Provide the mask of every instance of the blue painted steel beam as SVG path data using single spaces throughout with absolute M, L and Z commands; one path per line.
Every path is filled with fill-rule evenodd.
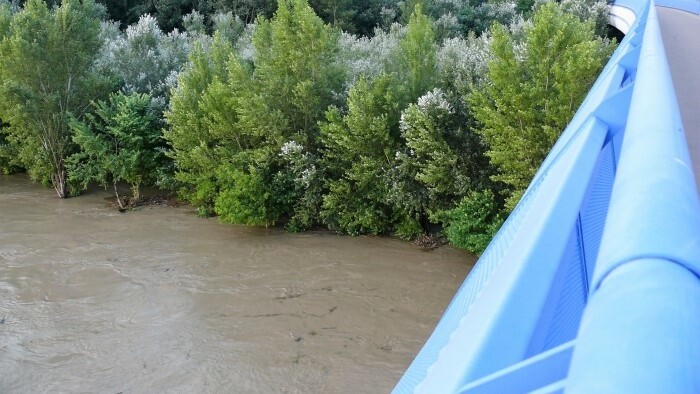
M 467 384 L 457 391 L 461 394 L 481 394 L 518 392 L 530 392 L 550 385 L 552 381 L 560 381 L 567 378 L 568 366 L 573 353 L 574 341 L 571 341 L 507 368 L 501 370 L 491 375 Z
M 648 257 L 665 258 L 685 265 L 700 275 L 700 207 L 679 111 L 662 43 L 655 9 L 651 7 L 647 21 L 634 90 L 631 100 L 626 132 L 599 258 L 592 285 L 594 289 L 598 287 L 603 278 L 618 266 L 632 260 Z
M 574 393 L 700 393 L 700 263 L 700 207 L 679 112 L 661 39 L 655 8 L 650 6 L 621 157 L 588 304 L 584 313 L 572 362 L 566 391 Z
M 593 117 L 581 127 L 581 132 L 574 138 L 567 153 L 543 180 L 540 192 L 535 198 L 523 225 L 527 232 L 504 254 L 502 263 L 452 335 L 436 361 L 428 370 L 426 378 L 415 387 L 415 392 L 433 393 L 440 392 L 455 392 L 466 383 L 523 360 L 526 355 L 559 266 L 573 228 L 599 154 L 607 135 L 608 127 Z
M 471 378 L 463 376 L 465 369 L 453 366 L 445 357 L 451 352 L 464 363 L 473 362 L 468 354 L 461 351 L 462 341 L 470 341 L 478 346 L 478 339 L 470 333 L 486 323 L 468 316 L 475 314 L 477 302 L 483 304 L 485 309 L 497 309 L 501 308 L 496 300 L 489 299 L 486 289 L 490 287 L 497 293 L 506 293 L 510 291 L 492 282 L 503 271 L 512 270 L 513 259 L 506 256 L 519 256 L 510 250 L 523 247 L 538 236 L 527 223 L 528 216 L 537 215 L 541 216 L 545 214 L 532 206 L 537 199 L 551 200 L 550 190 L 543 188 L 543 181 L 562 159 L 569 155 L 572 144 L 585 122 L 598 107 L 618 91 L 625 80 L 625 74 L 632 74 L 634 66 L 629 60 L 636 57 L 627 55 L 635 51 L 638 44 L 633 40 L 642 32 L 633 30 L 620 44 L 567 128 L 557 142 L 538 172 L 523 198 L 493 240 L 459 290 L 446 310 L 435 330 L 394 389 L 394 393 L 414 393 L 419 385 L 425 392 L 447 392 L 442 378 L 434 378 L 443 372 L 434 373 L 430 381 L 439 385 L 434 387 L 427 383 L 429 370 L 443 370 L 452 379 L 451 388 L 459 388 Z M 491 364 L 481 372 L 469 376 L 476 378 L 486 375 L 496 368 L 520 361 L 527 356 L 532 336 L 531 330 L 525 330 L 516 334 L 507 332 L 502 335 L 517 336 L 521 345 L 501 355 L 498 351 L 489 353 L 498 364 Z M 559 226 L 557 230 L 565 235 L 574 228 L 575 223 L 571 221 L 566 229 L 557 223 L 557 217 L 549 217 L 550 223 Z M 540 311 L 532 311 L 529 321 L 539 324 Z M 597 160 L 599 152 L 589 152 L 588 160 Z M 583 177 L 576 176 L 571 182 L 586 182 Z M 545 295 L 554 284 L 550 284 L 541 289 Z M 616 113 L 625 115 L 627 109 L 619 108 Z M 543 246 L 552 241 L 542 238 Z M 617 63 L 624 60 L 626 64 L 621 68 Z M 549 261 L 556 268 L 559 261 Z M 435 366 L 439 359 L 443 360 L 439 367 Z M 538 258 L 531 265 L 537 267 Z M 568 237 L 564 237 L 563 243 L 569 242 Z M 618 139 L 623 134 L 617 131 Z M 521 301 L 528 299 L 526 294 Z M 544 308 L 540 300 L 539 307 Z M 559 244 L 557 248 L 566 246 Z M 509 266 L 501 268 L 503 264 Z
M 636 394 L 681 393 L 700 393 L 700 289 L 700 282 L 694 274 L 683 266 L 662 259 L 644 259 L 629 262 L 609 274 L 598 291 L 589 301 L 582 323 L 570 370 L 566 388 L 567 393 L 595 394 L 632 393 Z

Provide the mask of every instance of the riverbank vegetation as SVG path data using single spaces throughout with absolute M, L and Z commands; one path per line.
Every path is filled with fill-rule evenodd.
M 429 233 L 441 233 L 453 244 L 479 254 L 521 196 L 542 160 L 570 119 L 614 48 L 605 36 L 606 4 L 592 0 L 537 1 L 463 0 L 388 1 L 262 0 L 233 4 L 168 0 L 155 9 L 151 1 L 125 9 L 122 3 L 69 0 L 48 4 L 41 0 L 13 3 L 0 0 L 0 171 L 27 171 L 34 180 L 53 187 L 60 198 L 78 194 L 92 181 L 115 190 L 117 182 L 128 182 L 136 199 L 142 186 L 156 185 L 176 191 L 203 215 L 216 215 L 224 222 L 252 225 L 282 225 L 291 232 L 323 227 L 347 234 L 394 234 L 407 240 Z

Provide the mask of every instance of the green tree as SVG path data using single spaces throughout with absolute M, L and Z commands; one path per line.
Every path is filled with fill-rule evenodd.
M 235 55 L 230 43 L 218 32 L 210 51 L 196 50 L 173 92 L 170 111 L 166 115 L 172 129 L 165 134 L 173 147 L 171 154 L 177 166 L 176 178 L 183 184 L 182 194 L 204 213 L 216 213 L 222 221 L 259 225 L 285 221 L 292 230 L 307 228 L 318 222 L 318 213 L 321 203 L 321 184 L 318 170 L 319 121 L 328 105 L 336 101 L 342 89 L 345 72 L 336 62 L 339 32 L 323 23 L 304 0 L 282 0 L 272 20 L 259 19 L 252 39 L 255 55 L 251 64 Z
M 450 244 L 467 250 L 478 255 L 484 251 L 493 237 L 497 232 L 504 220 L 502 211 L 498 205 L 496 196 L 488 189 L 476 192 L 469 192 L 454 209 L 444 212 L 445 234 Z
M 548 3 L 539 8 L 534 17 L 532 25 L 525 28 L 524 42 L 518 44 L 503 26 L 495 26 L 490 47 L 492 55 L 488 68 L 488 81 L 483 88 L 470 94 L 469 100 L 476 119 L 481 125 L 479 132 L 488 146 L 487 155 L 500 172 L 493 179 L 501 181 L 510 187 L 506 207 L 512 209 L 517 203 L 546 155 L 569 121 L 612 52 L 613 45 L 594 35 L 593 21 L 582 22 L 574 16 L 564 13 L 558 4 Z
M 506 1 L 490 1 L 472 0 L 466 2 L 465 7 L 460 10 L 458 17 L 462 31 L 466 33 L 471 32 L 480 35 L 489 29 L 495 22 L 507 26 L 512 22 L 515 17 L 521 14 L 528 13 L 532 5 L 532 0 L 519 0 L 517 4 Z M 517 7 L 525 7 L 525 10 L 521 10 Z
M 401 86 L 405 91 L 407 103 L 415 102 L 419 97 L 435 86 L 436 64 L 436 56 L 435 33 L 431 19 L 422 13 L 422 8 L 419 2 L 410 17 L 407 26 L 406 36 L 400 43 L 399 68 L 398 73 L 401 77 Z
M 352 20 L 350 24 L 354 28 L 346 30 L 361 36 L 369 37 L 373 35 L 376 28 L 380 26 L 383 22 L 384 16 L 381 14 L 393 4 L 393 0 L 357 0 L 352 2 Z
M 182 29 L 183 17 L 189 14 L 193 11 L 197 11 L 202 14 L 207 15 L 211 13 L 212 4 L 206 0 L 134 0 L 125 6 L 112 0 L 104 0 L 112 18 L 113 19 L 121 22 L 122 28 L 135 22 L 142 16 L 146 14 L 153 15 L 158 21 L 160 28 L 169 33 L 175 29 Z
M 256 53 L 253 89 L 257 95 L 264 97 L 270 112 L 277 112 L 284 118 L 284 128 L 278 132 L 286 139 L 292 138 L 308 148 L 313 149 L 318 131 L 318 123 L 328 105 L 334 102 L 334 94 L 341 91 L 345 72 L 335 61 L 337 56 L 339 32 L 324 23 L 304 0 L 280 0 L 274 18 L 270 21 L 258 20 L 254 42 Z
M 216 212 L 224 220 L 236 222 L 242 217 L 231 209 L 250 205 L 255 199 L 245 193 L 223 191 L 240 185 L 253 186 L 262 183 L 271 194 L 264 202 L 266 208 L 262 217 L 245 217 L 244 223 L 273 223 L 284 220 L 293 222 L 292 229 L 299 229 L 312 225 L 316 218 L 320 203 L 318 183 L 309 183 L 307 177 L 317 167 L 314 163 L 318 148 L 319 123 L 326 108 L 335 101 L 342 89 L 345 72 L 336 62 L 339 32 L 323 22 L 304 0 L 280 0 L 274 18 L 269 21 L 259 19 L 253 39 L 255 55 L 252 73 L 246 75 L 244 65 L 239 61 L 231 63 L 231 76 L 232 90 L 236 92 L 235 102 L 231 109 L 236 113 L 235 129 L 255 139 L 255 143 L 243 148 L 240 153 L 228 154 L 222 161 L 227 168 L 220 168 L 222 191 L 216 203 Z M 284 146 L 299 146 L 302 162 L 284 153 Z M 242 210 L 254 214 L 263 213 L 252 208 Z M 251 176 L 250 182 L 241 180 Z
M 374 29 L 380 24 L 382 7 L 390 5 L 391 1 L 385 0 L 311 0 L 310 3 L 315 12 L 327 23 L 340 28 L 344 31 L 362 36 L 370 36 L 374 33 Z
M 272 17 L 276 8 L 276 0 L 238 0 L 234 1 L 228 0 L 213 0 L 211 3 L 214 10 L 225 13 L 229 12 L 239 17 L 246 23 L 252 23 L 259 17 L 268 18 Z
M 10 3 L 5 0 L 0 0 L 0 40 L 2 40 L 9 32 L 13 14 L 16 10 L 14 6 Z
M 14 172 L 17 168 L 13 163 L 17 156 L 16 147 L 7 140 L 8 124 L 4 123 L 0 117 L 0 172 L 7 174 Z M 12 20 L 13 8 L 12 4 L 4 0 L 0 0 L 0 43 L 9 32 L 10 25 Z
M 440 222 L 440 213 L 451 208 L 470 190 L 484 187 L 484 178 L 488 171 L 488 161 L 484 160 L 483 151 L 479 138 L 469 129 L 463 127 L 465 119 L 448 100 L 446 95 L 438 88 L 421 97 L 416 104 L 412 104 L 403 112 L 400 125 L 402 138 L 405 142 L 405 147 L 397 152 L 396 157 L 397 162 L 392 181 L 392 200 L 407 216 L 418 222 L 427 231 L 429 219 L 432 223 Z
M 401 237 L 410 238 L 421 232 L 420 219 L 427 226 L 423 203 L 426 190 L 414 180 L 415 174 L 409 175 L 415 168 L 412 163 L 403 166 L 397 161 L 407 149 L 406 142 L 399 129 L 399 118 L 405 108 L 435 86 L 438 80 L 435 76 L 437 70 L 435 36 L 432 21 L 422 13 L 421 5 L 417 5 L 409 20 L 405 36 L 401 38 L 395 53 L 386 70 L 372 81 L 362 78 L 350 89 L 346 116 L 336 107 L 326 113 L 326 122 L 322 128 L 322 140 L 324 144 L 323 158 L 328 177 L 327 184 L 328 192 L 324 195 L 321 216 L 328 226 L 339 231 L 355 235 L 365 233 L 376 234 L 394 231 Z M 410 196 L 411 202 L 402 199 Z
M 15 163 L 18 155 L 17 146 L 8 141 L 6 131 L 10 125 L 3 123 L 0 118 L 0 173 L 9 174 L 20 171 L 20 167 Z
M 125 182 L 131 186 L 132 198 L 137 201 L 140 197 L 140 186 L 145 185 L 154 185 L 166 162 L 158 110 L 154 105 L 151 97 L 145 94 L 133 93 L 129 95 L 118 93 L 110 96 L 108 101 L 100 101 L 93 104 L 94 113 L 88 113 L 83 122 L 74 118 L 70 125 L 74 132 L 73 140 L 81 150 L 69 157 L 70 179 L 85 189 L 90 182 L 96 182 L 106 188 L 108 184 L 112 185 L 120 208 L 124 208 L 117 186 L 117 182 Z
M 310 2 L 312 7 L 319 16 L 333 26 L 338 26 L 346 30 L 354 30 L 354 26 L 350 23 L 353 15 L 356 12 L 352 9 L 353 2 L 349 0 L 315 0 Z
M 104 84 L 92 71 L 92 65 L 100 48 L 98 12 L 92 0 L 64 0 L 60 7 L 50 11 L 42 0 L 29 0 L 24 9 L 13 15 L 6 33 L 0 44 L 0 118 L 11 124 L 8 139 L 18 147 L 19 163 L 28 170 L 33 179 L 52 184 L 60 198 L 68 195 L 65 159 L 73 150 L 68 120 L 71 115 L 80 118 L 88 107 L 91 100 L 100 96 L 105 91 Z
M 217 35 L 211 47 L 206 51 L 199 45 L 189 54 L 189 60 L 184 70 L 179 74 L 177 87 L 171 93 L 170 107 L 165 116 L 170 127 L 165 133 L 165 137 L 172 146 L 169 155 L 174 161 L 176 169 L 175 177 L 179 184 L 179 194 L 194 205 L 204 215 L 213 213 L 215 200 L 218 193 L 218 187 L 215 173 L 220 161 L 216 149 L 221 141 L 210 128 L 216 125 L 220 130 L 236 122 L 235 111 L 229 101 L 233 91 L 227 88 L 229 71 L 228 62 L 233 50 L 231 44 Z M 226 134 L 223 130 L 217 134 Z
M 398 121 L 398 109 L 399 101 L 393 92 L 395 83 L 389 75 L 383 74 L 370 83 L 363 78 L 349 91 L 348 112 L 345 116 L 338 108 L 330 108 L 326 115 L 326 122 L 322 125 L 321 135 L 325 165 L 329 173 L 328 186 L 329 192 L 323 197 L 323 208 L 321 214 L 325 224 L 338 231 L 354 235 L 366 233 L 373 234 L 385 233 L 392 230 L 393 215 L 392 206 L 388 201 L 389 187 L 387 174 L 394 165 L 394 156 L 399 144 Z

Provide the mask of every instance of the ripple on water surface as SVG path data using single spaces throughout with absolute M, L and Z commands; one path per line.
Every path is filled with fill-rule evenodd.
M 0 350 L 0 392 L 54 391 L 71 392 L 329 392 L 389 392 L 422 345 L 470 267 L 473 257 L 446 246 L 428 254 L 409 244 L 388 238 L 341 237 L 326 233 L 289 234 L 276 229 L 247 228 L 220 224 L 214 219 L 198 219 L 189 208 L 149 207 L 121 215 L 104 202 L 108 194 L 98 191 L 76 198 L 60 201 L 50 190 L 31 183 L 21 176 L 0 176 Z

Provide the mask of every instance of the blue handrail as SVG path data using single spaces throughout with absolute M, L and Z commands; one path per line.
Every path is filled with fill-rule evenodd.
M 524 196 L 460 288 L 427 342 L 397 385 L 394 392 L 502 392 L 504 388 L 552 391 L 567 390 L 582 391 L 657 388 L 647 380 L 666 385 L 674 378 L 676 388 L 699 386 L 700 344 L 688 330 L 700 330 L 700 261 L 700 207 L 654 8 L 645 0 L 620 0 L 637 15 L 635 21 L 572 120 L 544 162 Z M 680 361 L 661 366 L 634 385 L 632 378 L 652 367 L 638 358 L 651 354 L 659 360 L 675 357 Z M 660 335 L 664 329 L 682 335 L 666 353 L 658 350 L 670 341 Z M 616 342 L 637 346 L 633 358 L 615 349 Z M 692 358 L 676 353 L 685 340 Z M 604 376 L 603 385 L 591 386 L 595 375 Z M 636 366 L 617 372 L 624 362 L 634 362 Z M 617 324 L 618 331 L 605 329 L 608 320 Z M 640 325 L 624 317 L 632 310 Z M 654 326 L 654 315 L 669 318 Z M 681 304 L 683 308 L 668 307 L 671 301 Z
M 664 50 L 655 8 L 651 7 L 647 21 L 625 138 L 599 257 L 591 289 L 590 301 L 585 311 L 572 361 L 567 390 L 580 393 L 629 392 L 642 393 L 665 392 L 700 392 L 700 302 L 700 206 L 680 115 Z

